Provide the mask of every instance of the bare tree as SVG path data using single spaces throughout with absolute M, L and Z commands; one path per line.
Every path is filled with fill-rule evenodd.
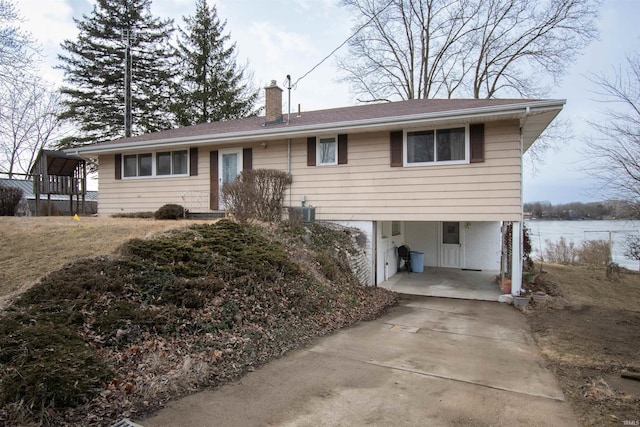
M 19 28 L 21 18 L 13 0 L 0 0 L 0 170 L 8 173 L 10 178 L 16 173 L 27 172 L 38 150 L 44 147 L 58 127 L 55 115 L 59 112 L 57 108 L 59 97 L 57 93 L 47 89 L 36 74 L 39 58 L 39 50 L 30 35 Z
M 536 96 L 544 93 L 546 88 L 540 83 L 546 80 L 556 81 L 580 52 L 582 48 L 597 36 L 596 21 L 599 0 L 343 0 L 341 4 L 358 16 L 357 28 L 364 26 L 349 42 L 349 56 L 338 60 L 338 67 L 344 72 L 343 80 L 351 84 L 352 89 L 365 100 L 418 99 L 459 96 L 479 98 L 491 98 L 500 95 Z
M 12 0 L 0 0 L 0 82 L 7 84 L 12 83 L 20 74 L 15 71 L 27 72 L 31 72 L 35 54 L 39 52 L 35 44 L 30 35 L 19 29 L 18 23 L 22 20 Z
M 617 198 L 629 200 L 636 206 L 640 206 L 640 55 L 636 54 L 627 58 L 625 69 L 619 68 L 614 72 L 613 79 L 603 74 L 591 76 L 591 81 L 599 86 L 600 90 L 599 94 L 600 100 L 610 106 L 603 111 L 603 118 L 588 122 L 596 134 L 587 140 L 586 160 L 590 165 L 591 172 L 600 182 L 604 190 L 608 191 L 610 198 Z
M 624 254 L 627 259 L 640 261 L 640 236 L 636 235 L 627 235 L 625 243 L 625 250 Z M 640 263 L 639 265 L 639 272 L 640 270 Z
M 57 118 L 61 111 L 60 94 L 57 90 L 51 90 L 35 78 L 27 79 L 23 76 L 23 81 L 19 83 L 15 82 L 0 86 L 4 101 L 0 106 L 0 162 L 1 168 L 10 178 L 15 174 L 28 173 L 39 150 L 44 148 L 59 134 L 61 122 Z
M 468 66 L 458 69 L 454 65 L 458 60 L 465 62 L 465 52 L 460 50 L 465 44 L 460 42 L 474 29 L 473 25 L 479 11 L 477 6 L 470 0 L 463 0 L 453 3 L 446 0 L 409 1 L 395 0 L 343 0 L 342 4 L 359 17 L 358 27 L 368 22 L 349 42 L 349 55 L 339 60 L 338 67 L 345 72 L 344 80 L 350 83 L 354 91 L 366 100 L 419 99 L 454 93 Z
M 564 141 L 568 141 L 575 137 L 571 123 L 566 117 L 561 115 L 555 119 L 535 141 L 535 144 L 531 145 L 524 155 L 524 164 L 532 174 L 537 174 L 540 170 L 540 168 L 544 163 L 546 153 L 550 150 L 555 151 L 559 148 L 558 143 Z

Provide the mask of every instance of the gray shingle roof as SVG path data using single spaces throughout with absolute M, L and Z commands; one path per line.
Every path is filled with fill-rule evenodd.
M 285 112 L 282 123 L 265 125 L 265 120 L 264 116 L 202 124 L 178 128 L 97 144 L 92 147 L 129 143 L 196 137 L 206 135 L 218 135 L 228 133 L 251 132 L 269 129 L 292 129 L 315 125 L 333 125 L 345 122 L 350 122 L 384 118 L 400 118 L 412 115 L 464 110 L 523 104 L 540 101 L 531 99 L 431 99 L 429 100 L 414 100 L 354 106 L 303 112 L 298 116 L 298 112 L 292 112 L 289 123 L 287 123 L 287 116 Z
M 523 144 L 525 151 L 563 108 L 566 100 L 542 99 L 432 99 L 402 101 L 389 103 L 371 104 L 296 113 L 292 113 L 289 122 L 285 113 L 282 123 L 265 124 L 265 117 L 257 117 L 201 124 L 158 132 L 65 150 L 66 152 L 86 157 L 109 153 L 147 149 L 157 149 L 165 146 L 188 147 L 273 140 L 311 136 L 326 132 L 343 133 L 397 130 L 429 123 L 468 123 L 518 119 L 523 120 L 522 130 Z

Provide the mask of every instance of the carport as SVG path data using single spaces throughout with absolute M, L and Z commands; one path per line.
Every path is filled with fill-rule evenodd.
M 424 296 L 454 298 L 490 301 L 497 301 L 501 293 L 495 277 L 500 273 L 496 271 L 474 271 L 448 268 L 432 267 L 425 267 L 424 272 L 416 273 L 399 272 L 378 286 L 403 294 L 420 295 Z

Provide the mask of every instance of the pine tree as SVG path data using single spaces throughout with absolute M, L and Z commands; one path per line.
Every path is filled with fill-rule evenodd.
M 179 28 L 178 51 L 182 62 L 180 79 L 179 102 L 174 105 L 178 123 L 184 126 L 202 123 L 245 117 L 256 113 L 254 106 L 259 92 L 252 88 L 248 81 L 250 76 L 246 76 L 246 67 L 240 67 L 236 65 L 235 43 L 227 47 L 230 38 L 230 34 L 223 34 L 226 23 L 219 20 L 215 5 L 209 6 L 206 0 L 197 0 L 195 16 L 183 18 L 187 28 Z
M 170 103 L 175 75 L 170 62 L 176 58 L 175 50 L 171 48 L 169 42 L 173 29 L 173 20 L 161 20 L 152 16 L 149 9 L 151 0 L 97 0 L 92 13 L 75 20 L 79 33 L 76 41 L 66 40 L 61 44 L 65 53 L 59 56 L 65 75 L 65 84 L 61 90 L 64 96 L 65 109 L 60 118 L 71 121 L 79 130 L 78 134 L 60 141 L 59 147 L 63 148 L 117 139 L 128 135 L 125 131 L 125 50 L 129 41 L 131 60 L 130 96 L 131 108 L 131 134 L 136 135 L 170 128 L 174 124 Z

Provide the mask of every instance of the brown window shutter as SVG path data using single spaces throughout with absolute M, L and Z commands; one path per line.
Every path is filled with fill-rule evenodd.
M 219 182 L 218 159 L 218 151 L 211 151 L 210 154 L 210 210 L 218 210 L 219 204 Z
M 120 154 L 116 154 L 115 157 L 115 179 L 119 181 L 122 177 L 122 155 Z
M 338 164 L 348 164 L 348 134 L 339 134 L 338 137 Z
M 315 166 L 316 164 L 316 137 L 308 137 L 307 140 L 307 166 Z
M 473 163 L 484 162 L 484 124 L 474 124 L 470 125 L 469 129 L 470 133 L 470 162 Z
M 251 170 L 252 168 L 252 149 L 250 148 L 246 148 L 244 149 L 243 150 L 243 170 Z
M 390 167 L 403 167 L 403 131 L 394 131 L 390 133 Z
M 196 147 L 191 147 L 189 151 L 190 167 L 190 176 L 197 176 L 198 174 L 198 148 Z

